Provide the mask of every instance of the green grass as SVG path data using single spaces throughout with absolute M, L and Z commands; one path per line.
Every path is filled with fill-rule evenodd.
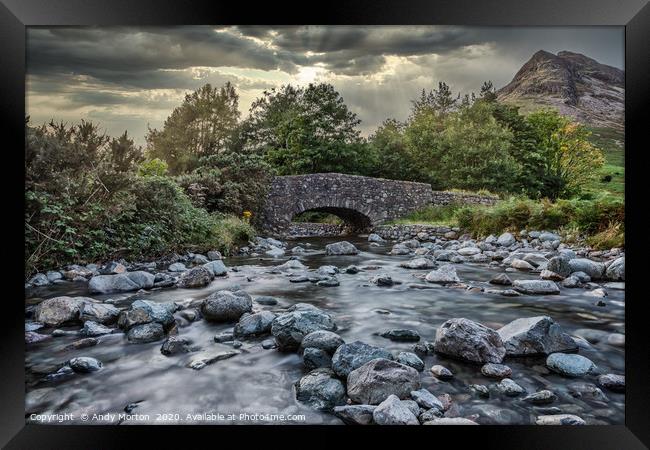
M 590 128 L 592 134 L 590 140 L 603 151 L 606 161 L 604 166 L 600 170 L 597 176 L 591 184 L 585 189 L 585 193 L 592 196 L 604 191 L 621 198 L 624 197 L 625 180 L 624 133 L 623 131 L 604 128 Z M 606 177 L 611 179 L 606 182 Z
M 455 204 L 443 206 L 428 206 L 420 210 L 414 212 L 405 217 L 388 222 L 388 224 L 398 224 L 402 225 L 419 224 L 442 226 L 448 226 L 452 227 L 457 225 L 456 211 L 462 206 Z

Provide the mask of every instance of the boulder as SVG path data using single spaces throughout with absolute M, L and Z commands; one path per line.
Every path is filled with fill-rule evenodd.
M 201 311 L 206 320 L 216 322 L 233 322 L 238 320 L 245 313 L 252 311 L 252 299 L 249 294 L 242 290 L 235 291 L 221 290 L 210 295 L 201 303 Z
M 512 245 L 516 242 L 516 240 L 512 234 L 507 232 L 502 234 L 498 237 L 498 238 L 496 242 L 497 245 L 505 247 L 508 247 Z
M 91 278 L 88 285 L 88 289 L 90 293 L 98 293 L 102 294 L 133 291 L 141 289 L 150 289 L 154 285 L 155 276 L 150 273 L 141 271 L 130 272 L 112 275 L 98 275 Z
M 136 325 L 128 330 L 127 337 L 128 341 L 134 343 L 147 343 L 156 341 L 162 339 L 164 336 L 164 330 L 162 324 L 155 322 Z
M 625 281 L 625 257 L 619 257 L 610 263 L 606 270 L 606 278 L 613 281 Z
M 511 376 L 513 370 L 509 366 L 501 364 L 487 363 L 481 367 L 481 373 L 485 376 L 493 378 L 506 378 Z
M 50 284 L 50 280 L 48 279 L 47 275 L 40 273 L 38 273 L 32 277 L 28 282 L 29 285 L 41 287 L 39 286 L 45 286 L 49 284 Z
M 334 331 L 336 326 L 331 316 L 325 312 L 315 307 L 305 309 L 297 309 L 291 312 L 281 314 L 275 318 L 272 324 L 271 332 L 275 338 L 279 350 L 284 351 L 289 351 L 298 349 L 304 337 L 310 333 L 319 330 Z
M 606 269 L 604 264 L 599 262 L 593 261 L 589 259 L 585 258 L 577 258 L 569 261 L 569 265 L 571 269 L 571 272 L 585 272 L 590 278 L 595 280 L 602 279 L 605 275 Z
M 203 287 L 209 285 L 213 278 L 213 272 L 205 266 L 197 266 L 183 273 L 176 284 L 180 288 L 194 288 Z M 217 263 L 218 265 L 219 262 L 215 261 L 209 264 Z
M 373 233 L 370 233 L 368 237 L 368 242 L 372 242 L 381 243 L 385 242 L 385 241 L 382 237 L 377 234 Z
M 541 242 L 552 242 L 561 240 L 560 236 L 554 233 L 548 232 L 543 232 L 538 236 L 538 240 Z
M 168 271 L 173 272 L 183 272 L 187 270 L 187 268 L 184 264 L 180 262 L 176 262 L 168 266 Z
M 515 280 L 513 283 L 513 288 L 519 292 L 530 295 L 555 295 L 560 293 L 560 289 L 555 282 L 548 280 Z
M 257 336 L 270 333 L 272 323 L 276 316 L 276 314 L 270 311 L 261 311 L 261 312 L 250 314 L 246 314 L 242 315 L 234 329 L 234 335 L 237 337 L 246 337 Z
M 429 258 L 421 257 L 417 257 L 407 261 L 400 263 L 400 267 L 411 269 L 431 269 L 435 267 L 435 263 Z
M 207 257 L 210 261 L 221 260 L 222 258 L 221 252 L 214 250 L 207 252 Z
M 411 249 L 408 247 L 400 243 L 394 245 L 389 253 L 392 255 L 407 255 L 411 253 Z
M 430 392 L 423 388 L 422 389 L 413 391 L 410 393 L 411 397 L 419 406 L 428 410 L 432 408 L 435 408 L 443 412 L 444 407 L 440 400 Z
M 547 265 L 548 270 L 557 274 L 563 277 L 566 277 L 570 275 L 572 271 L 571 267 L 569 263 L 570 259 L 565 256 L 553 256 L 549 261 Z
M 547 367 L 553 371 L 565 376 L 572 377 L 578 377 L 583 376 L 595 370 L 596 366 L 592 361 L 585 357 L 575 354 L 554 353 L 549 355 L 546 361 Z
M 390 395 L 394 395 L 401 399 L 410 398 L 410 392 L 420 389 L 420 381 L 418 372 L 410 367 L 388 359 L 379 358 L 370 361 L 350 372 L 347 378 L 348 395 L 353 402 L 365 404 L 378 404 L 387 399 Z
M 91 301 L 84 302 L 80 317 L 81 321 L 88 321 L 88 320 L 103 324 L 111 324 L 116 322 L 119 316 L 120 310 L 114 306 L 109 304 L 100 303 Z
M 225 276 L 228 270 L 224 263 L 219 259 L 215 260 L 211 260 L 210 262 L 204 264 L 203 267 L 209 271 L 213 277 L 218 276 Z
M 376 424 L 381 425 L 419 425 L 419 422 L 416 416 L 398 397 L 394 395 L 390 395 L 375 408 L 373 412 L 373 419 Z
M 369 345 L 359 341 L 348 344 L 344 344 L 337 348 L 332 359 L 332 368 L 337 375 L 341 377 L 346 377 L 354 370 L 374 359 L 381 358 L 391 360 L 393 359 L 392 354 L 387 350 Z
M 606 374 L 598 376 L 598 384 L 603 387 L 614 392 L 625 392 L 625 375 Z
M 103 275 L 111 275 L 123 273 L 127 272 L 126 266 L 116 261 L 112 261 L 107 264 L 101 268 L 98 272 Z
M 539 316 L 535 317 L 517 319 L 497 330 L 505 347 L 507 356 L 547 355 L 558 352 L 574 351 L 578 349 L 576 343 L 568 334 L 564 333 L 560 326 L 550 316 Z
M 118 318 L 118 326 L 125 330 L 129 330 L 135 326 L 155 322 L 165 327 L 169 327 L 174 324 L 173 312 L 176 306 L 172 303 L 159 303 L 142 300 L 137 300 L 133 302 L 128 310 L 121 311 Z
M 77 373 L 89 373 L 97 371 L 101 369 L 104 365 L 100 361 L 94 358 L 81 356 L 82 357 L 75 357 L 68 361 L 68 365 Z
M 424 370 L 425 366 L 424 362 L 414 353 L 408 352 L 399 352 L 395 360 L 400 363 L 411 367 L 415 369 L 420 372 Z
M 430 370 L 432 374 L 432 375 L 441 380 L 449 380 L 453 378 L 453 373 L 447 368 L 441 365 L 433 365 Z
M 192 349 L 190 345 L 191 343 L 187 339 L 176 336 L 169 336 L 163 343 L 160 350 L 163 355 L 168 356 L 185 353 L 189 353 Z
M 84 297 L 75 297 L 61 296 L 44 300 L 36 306 L 34 316 L 35 321 L 39 322 L 51 327 L 58 326 L 66 323 L 78 321 L 86 301 Z
M 373 421 L 373 413 L 376 407 L 375 405 L 345 405 L 343 406 L 336 406 L 333 410 L 334 414 L 347 424 L 354 425 L 370 425 Z
M 510 264 L 513 268 L 524 271 L 529 271 L 534 270 L 535 267 L 529 263 L 521 259 L 514 259 Z
M 331 331 L 323 330 L 317 330 L 305 335 L 300 344 L 301 348 L 317 348 L 325 351 L 332 356 L 338 348 L 346 342 L 337 334 Z
M 456 252 L 460 255 L 463 256 L 471 256 L 479 254 L 482 252 L 480 248 L 471 246 L 467 247 L 461 248 Z
M 503 285 L 507 286 L 512 285 L 512 280 L 504 273 L 500 273 L 489 280 L 489 284 Z
M 507 396 L 514 397 L 519 395 L 525 393 L 525 389 L 509 378 L 504 378 L 496 386 L 498 391 Z
M 553 392 L 549 390 L 543 390 L 527 395 L 521 400 L 536 405 L 544 405 L 552 403 L 557 400 L 557 396 Z
M 80 336 L 89 337 L 101 336 L 102 335 L 111 334 L 113 330 L 103 325 L 90 320 L 85 322 L 83 328 L 79 331 Z
M 501 363 L 506 353 L 506 351 L 500 336 L 497 332 L 478 323 L 464 318 L 455 318 L 447 321 L 437 329 L 434 347 L 436 352 L 468 361 L 479 363 Z
M 311 370 L 319 368 L 331 368 L 331 356 L 326 351 L 316 348 L 308 347 L 303 350 L 303 363 L 307 370 Z
M 296 395 L 296 399 L 310 406 L 315 409 L 324 411 L 331 410 L 336 406 L 343 405 L 347 402 L 345 396 L 346 392 L 345 387 L 341 381 L 335 377 L 334 373 L 328 369 L 321 368 L 312 371 L 300 379 L 295 385 Z
M 442 284 L 457 283 L 461 281 L 457 275 L 456 270 L 454 266 L 450 264 L 446 264 L 439 267 L 439 269 L 429 272 L 424 279 L 428 282 Z
M 327 255 L 355 255 L 359 253 L 358 249 L 354 245 L 349 242 L 345 241 L 334 243 L 326 245 L 325 249 Z

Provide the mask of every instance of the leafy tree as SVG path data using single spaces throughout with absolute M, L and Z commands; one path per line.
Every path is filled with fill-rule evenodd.
M 488 80 L 488 81 L 484 82 L 482 86 L 479 94 L 479 98 L 489 102 L 496 102 L 497 98 L 496 92 L 494 87 L 492 81 Z
M 597 174 L 597 170 L 604 164 L 603 152 L 588 141 L 590 134 L 583 125 L 573 122 L 568 118 L 561 115 L 554 109 L 544 109 L 528 115 L 527 120 L 531 126 L 536 145 L 541 156 L 544 170 L 544 195 L 552 199 L 561 198 L 567 198 L 580 192 L 585 185 Z
M 281 175 L 306 173 L 329 172 L 361 173 L 367 170 L 367 163 L 364 159 L 367 148 L 360 137 L 357 127 L 360 121 L 355 114 L 349 111 L 342 98 L 331 84 L 310 84 L 305 88 L 287 85 L 264 92 L 264 96 L 256 100 L 251 107 L 250 117 L 243 126 L 242 133 L 248 149 L 261 154 L 276 168 Z
M 408 150 L 404 132 L 406 125 L 393 119 L 389 119 L 384 121 L 380 127 L 369 138 L 369 144 L 372 148 L 375 160 L 374 164 L 375 168 L 372 172 L 373 176 L 391 179 L 417 181 L 423 178 L 420 172 L 420 166 L 413 159 L 411 154 Z
M 182 104 L 173 110 L 172 114 L 165 120 L 162 130 L 149 129 L 146 139 L 150 158 L 160 158 L 168 163 L 170 172 L 174 174 L 189 172 L 198 166 L 198 162 L 201 157 L 223 152 L 227 149 L 236 131 L 240 115 L 238 108 L 238 96 L 233 86 L 228 81 L 223 87 L 217 88 L 207 84 L 190 94 L 186 95 Z
M 144 161 L 138 166 L 138 175 L 143 177 L 154 176 L 163 176 L 167 175 L 168 170 L 168 166 L 166 162 L 156 158 L 153 159 Z
M 458 105 L 460 101 L 460 94 L 454 97 L 450 87 L 444 82 L 439 82 L 437 91 L 436 89 L 427 92 L 423 89 L 419 99 L 412 101 L 412 115 L 415 116 L 423 110 L 428 110 L 444 116 L 455 109 Z
M 134 141 L 128 137 L 127 130 L 120 137 L 111 139 L 110 144 L 110 159 L 116 171 L 121 172 L 126 172 L 131 170 L 144 159 L 142 149 L 134 145 Z

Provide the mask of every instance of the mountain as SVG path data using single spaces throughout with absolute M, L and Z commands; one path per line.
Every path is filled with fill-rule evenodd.
M 521 68 L 510 83 L 497 91 L 497 97 L 500 101 L 521 106 L 523 112 L 549 106 L 557 108 L 561 114 L 571 116 L 579 121 L 592 126 L 611 128 L 622 130 L 624 125 L 624 70 L 602 64 L 584 55 L 567 51 L 562 51 L 555 55 L 540 49 Z

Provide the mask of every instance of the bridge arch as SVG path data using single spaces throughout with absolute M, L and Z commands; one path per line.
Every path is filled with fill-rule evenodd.
M 433 198 L 433 192 L 429 184 L 332 173 L 274 177 L 262 211 L 262 220 L 264 231 L 283 236 L 288 231 L 293 217 L 307 211 L 328 212 L 341 218 L 354 231 L 366 231 L 386 221 L 404 216 L 430 203 Z

